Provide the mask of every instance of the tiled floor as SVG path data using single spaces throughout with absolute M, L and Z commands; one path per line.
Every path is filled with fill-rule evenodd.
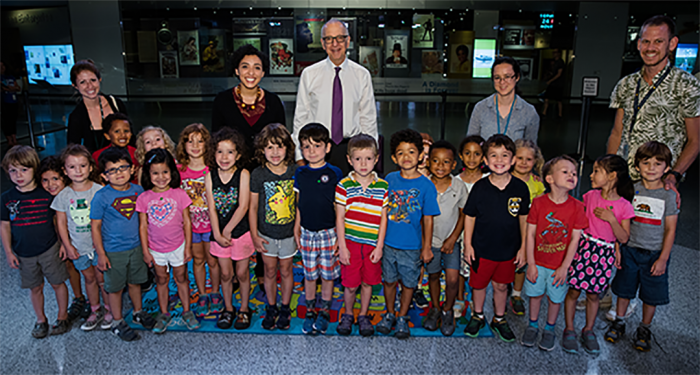
M 681 189 L 683 201 L 680 223 L 670 266 L 671 305 L 659 308 L 653 331 L 665 352 L 656 348 L 650 353 L 635 352 L 628 339 L 614 346 L 601 340 L 607 324 L 601 313 L 595 326 L 602 349 L 599 356 L 566 354 L 558 347 L 551 353 L 525 348 L 515 343 L 507 344 L 495 339 L 424 338 L 401 341 L 387 337 L 361 338 L 278 336 L 230 334 L 166 333 L 163 337 L 147 333 L 140 342 L 124 343 L 106 332 L 84 333 L 75 326 L 69 334 L 36 341 L 29 336 L 34 320 L 27 292 L 19 289 L 19 273 L 8 267 L 4 254 L 0 254 L 0 331 L 2 355 L 0 373 L 221 373 L 474 373 L 699 373 L 698 351 L 700 320 L 696 310 L 700 300 L 698 226 L 698 165 L 696 161 Z M 407 127 L 439 137 L 441 107 L 433 103 L 379 102 L 379 131 L 387 141 L 394 131 Z M 174 138 L 183 127 L 192 122 L 209 122 L 211 103 L 130 103 L 129 110 L 138 127 L 150 124 L 162 125 Z M 565 120 L 542 119 L 539 141 L 546 158 L 564 153 L 575 154 L 578 141 L 580 106 L 568 105 Z M 602 104 L 592 107 L 587 153 L 593 158 L 603 154 L 614 113 Z M 458 144 L 466 131 L 467 121 L 464 104 L 452 103 L 447 106 L 446 139 Z M 42 156 L 54 153 L 65 145 L 65 132 L 56 132 L 38 137 L 39 144 L 46 148 Z M 56 306 L 51 287 L 45 287 L 46 309 L 49 317 L 55 318 Z M 527 318 L 508 315 L 516 335 L 521 336 L 527 322 Z M 590 162 L 581 179 L 583 193 L 589 188 Z M 628 331 L 633 331 L 641 318 L 638 310 L 629 320 Z M 61 113 L 58 109 L 46 121 L 61 123 Z M 294 103 L 286 103 L 288 124 L 291 124 Z M 2 190 L 9 188 L 9 180 L 2 173 Z M 563 324 L 561 316 L 556 332 L 560 337 Z M 577 326 L 583 325 L 583 314 L 577 314 Z M 385 170 L 393 170 L 389 158 Z

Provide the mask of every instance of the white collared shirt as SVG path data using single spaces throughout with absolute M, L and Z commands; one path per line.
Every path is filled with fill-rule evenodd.
M 332 135 L 331 127 L 333 96 L 333 85 L 335 77 L 335 66 L 331 61 L 329 57 L 304 69 L 300 78 L 294 117 L 293 138 L 296 145 L 296 160 L 303 159 L 298 139 L 299 132 L 306 124 L 314 122 L 322 124 L 327 127 Z M 366 68 L 346 58 L 340 66 L 339 76 L 341 81 L 343 96 L 343 138 L 349 138 L 363 132 L 378 140 L 376 105 L 370 73 Z

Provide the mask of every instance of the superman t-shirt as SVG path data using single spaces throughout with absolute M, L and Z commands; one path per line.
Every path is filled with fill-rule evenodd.
M 138 195 L 143 194 L 143 189 L 140 185 L 131 184 L 128 190 L 123 191 L 119 191 L 108 185 L 96 192 L 91 205 L 90 218 L 94 220 L 102 220 L 102 235 L 103 245 L 106 252 L 120 252 L 130 250 L 140 245 L 139 228 L 139 219 L 136 210 L 136 203 Z

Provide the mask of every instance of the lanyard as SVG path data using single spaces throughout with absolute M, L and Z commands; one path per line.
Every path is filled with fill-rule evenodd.
M 497 134 L 503 134 L 505 135 L 507 132 L 510 120 L 516 99 L 516 97 L 514 97 L 511 106 L 507 119 L 504 131 L 503 133 L 500 132 L 500 116 L 498 102 L 498 95 L 495 96 L 497 115 Z
M 659 77 L 658 82 L 652 83 L 651 87 L 647 93 L 644 97 L 640 103 L 639 100 L 640 86 L 642 78 L 640 77 L 637 82 L 635 93 L 634 102 L 634 110 L 632 119 L 630 127 L 630 134 L 633 130 L 636 120 L 637 116 L 640 110 L 643 106 L 649 97 L 655 92 L 656 88 L 660 86 L 663 81 L 670 72 L 671 68 L 670 67 Z

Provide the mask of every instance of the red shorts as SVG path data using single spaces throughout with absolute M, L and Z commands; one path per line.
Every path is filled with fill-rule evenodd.
M 362 282 L 368 285 L 377 285 L 381 283 L 382 268 L 381 267 L 381 260 L 376 263 L 372 263 L 370 259 L 370 254 L 376 247 L 364 244 L 360 244 L 350 240 L 346 240 L 346 245 L 350 254 L 350 265 L 345 265 L 341 264 L 342 286 L 350 288 L 356 288 L 360 286 Z
M 491 281 L 501 284 L 508 284 L 513 282 L 515 273 L 516 266 L 514 265 L 515 258 L 507 261 L 503 261 L 499 262 L 486 259 L 480 257 L 478 268 L 476 269 L 472 266 L 469 278 L 469 284 L 472 289 L 483 289 L 487 287 L 490 281 Z

